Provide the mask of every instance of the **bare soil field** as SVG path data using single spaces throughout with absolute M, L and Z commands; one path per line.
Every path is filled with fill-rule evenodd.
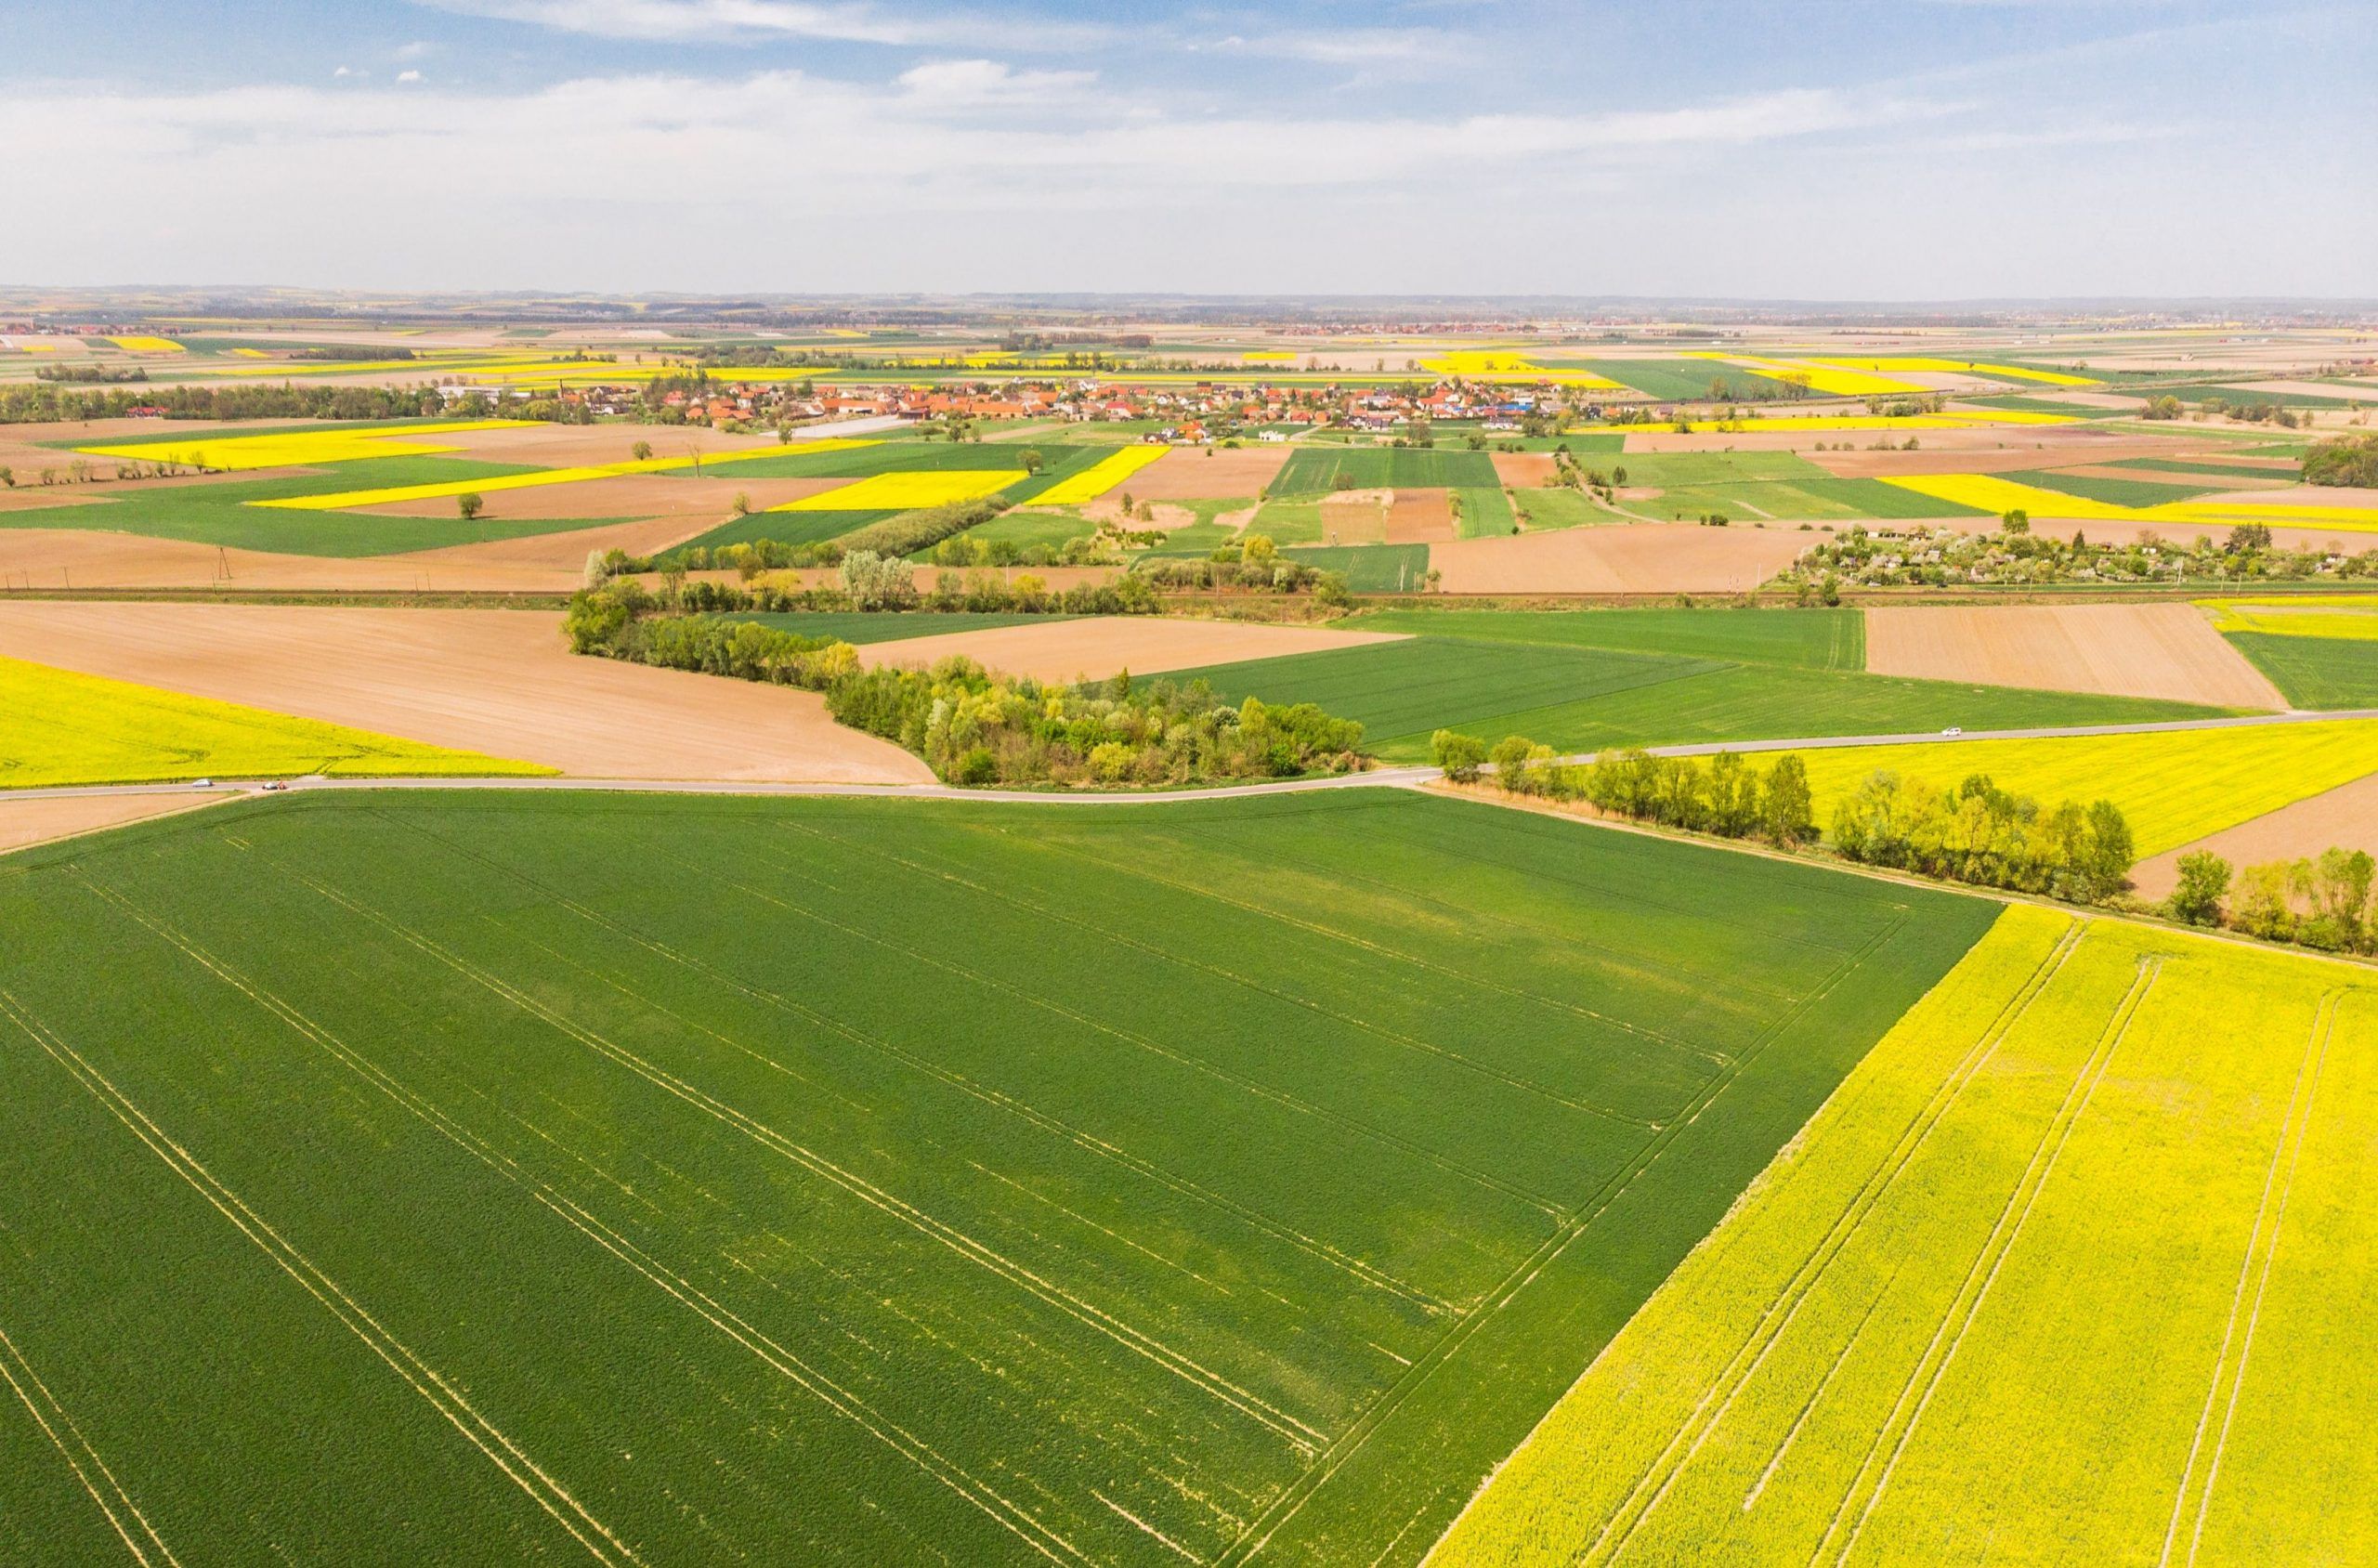
M 0 791 L 0 854 L 131 822 L 238 798 L 237 791 L 200 792 L 13 799 Z
M 2378 771 L 2362 777 L 2138 863 L 2131 876 L 2139 894 L 2149 898 L 2166 898 L 2176 885 L 2179 856 L 2201 851 L 2216 853 L 2239 868 L 2279 860 L 2315 856 L 2332 846 L 2378 852 Z
M 2280 489 L 2244 491 L 2222 497 L 2223 502 L 2287 506 L 2361 508 L 2378 510 L 2378 489 L 2365 488 L 2297 485 Z
M 639 518 L 699 516 L 719 523 L 730 517 L 734 497 L 744 494 L 758 511 L 822 492 L 852 482 L 843 478 L 809 477 L 785 478 L 681 477 L 666 474 L 628 476 L 489 491 L 481 516 L 490 519 L 574 519 L 593 517 Z M 456 499 L 448 496 L 357 508 L 367 515 L 441 518 L 456 516 Z
M 1384 541 L 1392 543 L 1451 542 L 1457 535 L 1448 490 L 1439 488 L 1393 490 L 1387 513 Z
M 2234 707 L 2285 709 L 2289 704 L 2273 685 L 2214 629 L 2203 614 L 2187 603 L 1880 608 L 1866 610 L 1867 668 L 1871 673 L 1983 685 L 2154 698 Z
M 549 543 L 568 567 L 510 564 L 502 556 L 483 561 L 467 553 L 500 548 L 487 543 L 446 548 L 407 555 L 340 558 L 257 552 L 103 530 L 0 529 L 0 583 L 36 588 L 198 588 L 225 586 L 237 589 L 399 591 L 569 592 L 579 585 L 586 546 L 584 533 L 552 534 L 533 542 Z M 573 552 L 562 552 L 559 540 L 579 540 Z
M 660 516 L 586 529 L 445 547 L 383 557 L 385 561 L 438 573 L 441 579 L 453 572 L 472 573 L 530 567 L 572 575 L 572 586 L 589 554 L 616 547 L 632 555 L 651 555 L 709 530 L 717 520 L 705 514 L 698 516 Z
M 1122 486 L 1137 500 L 1167 501 L 1258 496 L 1272 483 L 1287 460 L 1290 449 L 1285 444 L 1231 449 L 1210 449 L 1177 448 L 1133 475 Z
M 2283 379 L 2273 379 L 2238 383 L 2250 390 L 2278 395 L 2360 399 L 2378 403 L 2378 390 L 2367 390 L 2323 382 Z
M 1556 461 L 1550 452 L 1496 452 L 1491 459 L 1499 482 L 1509 489 L 1537 489 L 1551 485 L 1556 472 Z
M 1377 543 L 1386 541 L 1386 516 L 1395 492 L 1388 490 L 1339 491 L 1327 496 L 1318 505 L 1325 542 L 1331 544 Z
M 1442 573 L 1442 591 L 1452 594 L 1700 593 L 1739 592 L 1753 589 L 1785 568 L 1822 536 L 1790 530 L 1650 524 L 1563 529 L 1500 538 L 1460 540 L 1431 545 L 1431 564 Z
M 924 782 L 931 777 L 919 760 L 888 743 L 835 724 L 815 693 L 570 655 L 558 633 L 559 615 L 542 611 L 350 608 L 131 603 L 0 603 L 0 653 L 438 744 L 542 763 L 585 777 L 788 781 Z
M 965 655 L 993 671 L 1028 676 L 1045 683 L 1105 678 L 1127 669 L 1135 676 L 1213 664 L 1319 651 L 1402 639 L 1396 634 L 1159 617 L 1108 617 L 949 634 L 862 646 L 858 656 L 869 666 L 921 667 L 954 654 Z

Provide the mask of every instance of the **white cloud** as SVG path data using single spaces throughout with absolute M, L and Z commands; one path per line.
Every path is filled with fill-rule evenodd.
M 717 44 L 790 38 L 930 47 L 999 41 L 1011 47 L 1085 47 L 1110 35 L 1104 28 L 971 13 L 924 14 L 907 5 L 892 10 L 861 0 L 413 0 L 417 4 L 457 14 L 525 23 L 587 35 L 639 41 Z
M 417 84 L 423 81 L 423 73 L 417 70 L 408 69 L 397 74 L 396 81 L 400 84 Z
M 339 65 L 333 72 L 333 78 L 347 78 L 356 74 L 350 68 L 345 65 Z
M 925 107 L 974 107 L 1001 102 L 1029 102 L 1049 108 L 1095 83 L 1096 72 L 1089 71 L 1015 71 L 1003 62 L 986 59 L 953 59 L 924 62 L 899 74 L 897 84 Z

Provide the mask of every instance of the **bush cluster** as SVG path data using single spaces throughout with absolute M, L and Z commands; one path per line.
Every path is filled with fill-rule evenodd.
M 1945 791 L 1922 779 L 1903 779 L 1894 772 L 1877 769 L 1836 806 L 1831 835 L 1834 847 L 1851 860 L 1954 881 L 2044 895 L 2079 903 L 2104 903 L 2125 890 L 2134 856 L 2133 835 L 2120 809 L 2104 799 L 2084 806 L 2069 800 L 2046 809 L 2034 799 L 1998 789 L 1986 775 L 1976 774 Z
M 1970 583 L 2018 585 L 2071 582 L 2186 582 L 2378 577 L 2378 548 L 2355 555 L 2315 549 L 2294 550 L 2277 547 L 2266 524 L 2240 524 L 2217 543 L 2208 535 L 2188 544 L 2162 541 L 2149 533 L 2124 543 L 2093 543 L 2083 529 L 2067 541 L 2032 531 L 2027 516 L 2011 512 L 1999 531 L 1969 536 L 1948 528 L 1917 527 L 1905 530 L 1853 525 L 1835 539 L 1811 546 L 1779 581 L 1814 591 L 1827 581 L 1870 586 L 1943 586 Z
M 2294 944 L 2329 952 L 2378 953 L 2378 898 L 2373 898 L 2373 882 L 2378 865 L 2368 852 L 2332 847 L 2318 856 L 2262 863 L 2237 870 L 2222 856 L 2205 850 L 2179 857 L 2177 884 L 2163 908 L 2172 918 L 2198 925 L 2225 926 L 2264 940 Z
M 1764 772 L 1735 752 L 1719 753 L 1706 760 L 1654 756 L 1640 749 L 1614 750 L 1585 764 L 1561 763 L 1551 747 L 1509 736 L 1489 751 L 1475 738 L 1441 730 L 1432 738 L 1438 764 L 1452 780 L 1468 781 L 1480 776 L 1483 764 L 1493 763 L 1496 783 L 1509 792 L 1567 801 L 1582 800 L 1605 812 L 1666 827 L 1734 838 L 1759 837 L 1787 849 L 1814 838 L 1816 830 L 1805 764 L 1788 754 Z
M 837 721 L 895 741 L 923 758 L 944 780 L 956 784 L 1182 784 L 1348 772 L 1365 765 L 1360 723 L 1333 718 L 1313 705 L 1222 704 L 1207 683 L 1133 683 L 1128 675 L 1080 687 L 1047 686 L 1027 678 L 996 674 L 963 658 L 947 659 L 926 670 L 862 669 L 850 644 L 796 634 L 714 614 L 659 613 L 662 603 L 631 578 L 574 595 L 563 626 L 574 652 L 821 691 Z M 686 605 L 725 609 L 727 595 L 749 597 L 738 590 L 699 583 L 685 592 Z
M 2306 484 L 2328 487 L 2378 488 L 2378 433 L 2350 434 L 2313 443 L 2306 451 L 2302 463 L 2302 477 Z

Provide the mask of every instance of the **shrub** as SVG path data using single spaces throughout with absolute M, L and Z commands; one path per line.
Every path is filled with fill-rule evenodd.
M 1446 779 L 1457 782 L 1473 782 L 1480 777 L 1481 767 L 1486 757 L 1486 748 L 1483 741 L 1474 737 L 1445 729 L 1438 729 L 1431 737 L 1433 759 Z

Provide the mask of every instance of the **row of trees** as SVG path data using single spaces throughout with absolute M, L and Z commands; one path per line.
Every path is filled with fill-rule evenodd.
M 289 419 L 372 420 L 436 416 L 449 412 L 443 396 L 434 387 L 390 388 L 284 384 L 273 385 L 243 381 L 236 384 L 169 386 L 147 385 L 136 390 L 70 391 L 49 383 L 0 384 L 0 423 L 38 423 L 124 417 L 137 408 L 158 410 L 167 419 L 193 420 Z M 483 397 L 478 411 L 454 410 L 461 417 L 480 417 L 492 407 Z
M 839 584 L 806 587 L 795 582 L 755 581 L 747 586 L 688 579 L 681 568 L 666 571 L 659 592 L 647 590 L 634 577 L 614 577 L 603 569 L 600 556 L 590 561 L 588 586 L 613 595 L 638 613 L 679 611 L 695 614 L 828 612 L 875 610 L 934 613 L 1060 613 L 1075 615 L 1146 615 L 1159 612 L 1161 603 L 1152 585 L 1133 577 L 1056 589 L 1034 573 L 1018 573 L 1012 581 L 992 570 L 942 571 L 931 590 L 920 592 L 907 562 L 869 555 L 844 559 Z
M 2123 814 L 2110 802 L 2063 802 L 2049 809 L 1978 774 L 1949 790 L 1878 769 L 1837 805 L 1830 836 L 1831 847 L 1847 859 L 1941 879 L 2051 895 L 2078 903 L 2104 903 L 2125 891 L 2135 850 Z M 1787 753 L 1764 771 L 1738 753 L 1721 752 L 1705 759 L 1654 756 L 1636 748 L 1607 752 L 1588 764 L 1563 763 L 1549 747 L 1512 735 L 1490 749 L 1476 738 L 1441 729 L 1432 737 L 1436 762 L 1449 780 L 1474 781 L 1490 764 L 1497 785 L 1511 793 L 1588 803 L 1602 812 L 1671 828 L 1731 838 L 1757 837 L 1787 850 L 1819 840 L 1808 772 L 1800 757 Z
M 1206 682 L 1134 684 L 1127 674 L 1085 686 L 1046 686 L 1029 678 L 996 674 L 963 658 L 946 659 L 926 670 L 863 669 L 851 645 L 712 615 L 652 613 L 657 601 L 632 579 L 575 595 L 563 625 L 573 652 L 820 691 L 837 721 L 894 741 L 922 757 L 942 779 L 954 784 L 1188 784 L 1345 772 L 1366 765 L 1361 724 L 1332 717 L 1313 704 L 1271 705 L 1251 697 L 1235 707 L 1222 703 Z
M 2179 857 L 2177 884 L 2163 907 L 2172 918 L 2198 925 L 2226 926 L 2263 940 L 2290 943 L 2330 952 L 2378 953 L 2378 899 L 2372 899 L 2378 864 L 2368 852 L 2332 847 L 2318 856 L 2250 865 L 2240 871 L 2219 855 L 2203 850 Z

